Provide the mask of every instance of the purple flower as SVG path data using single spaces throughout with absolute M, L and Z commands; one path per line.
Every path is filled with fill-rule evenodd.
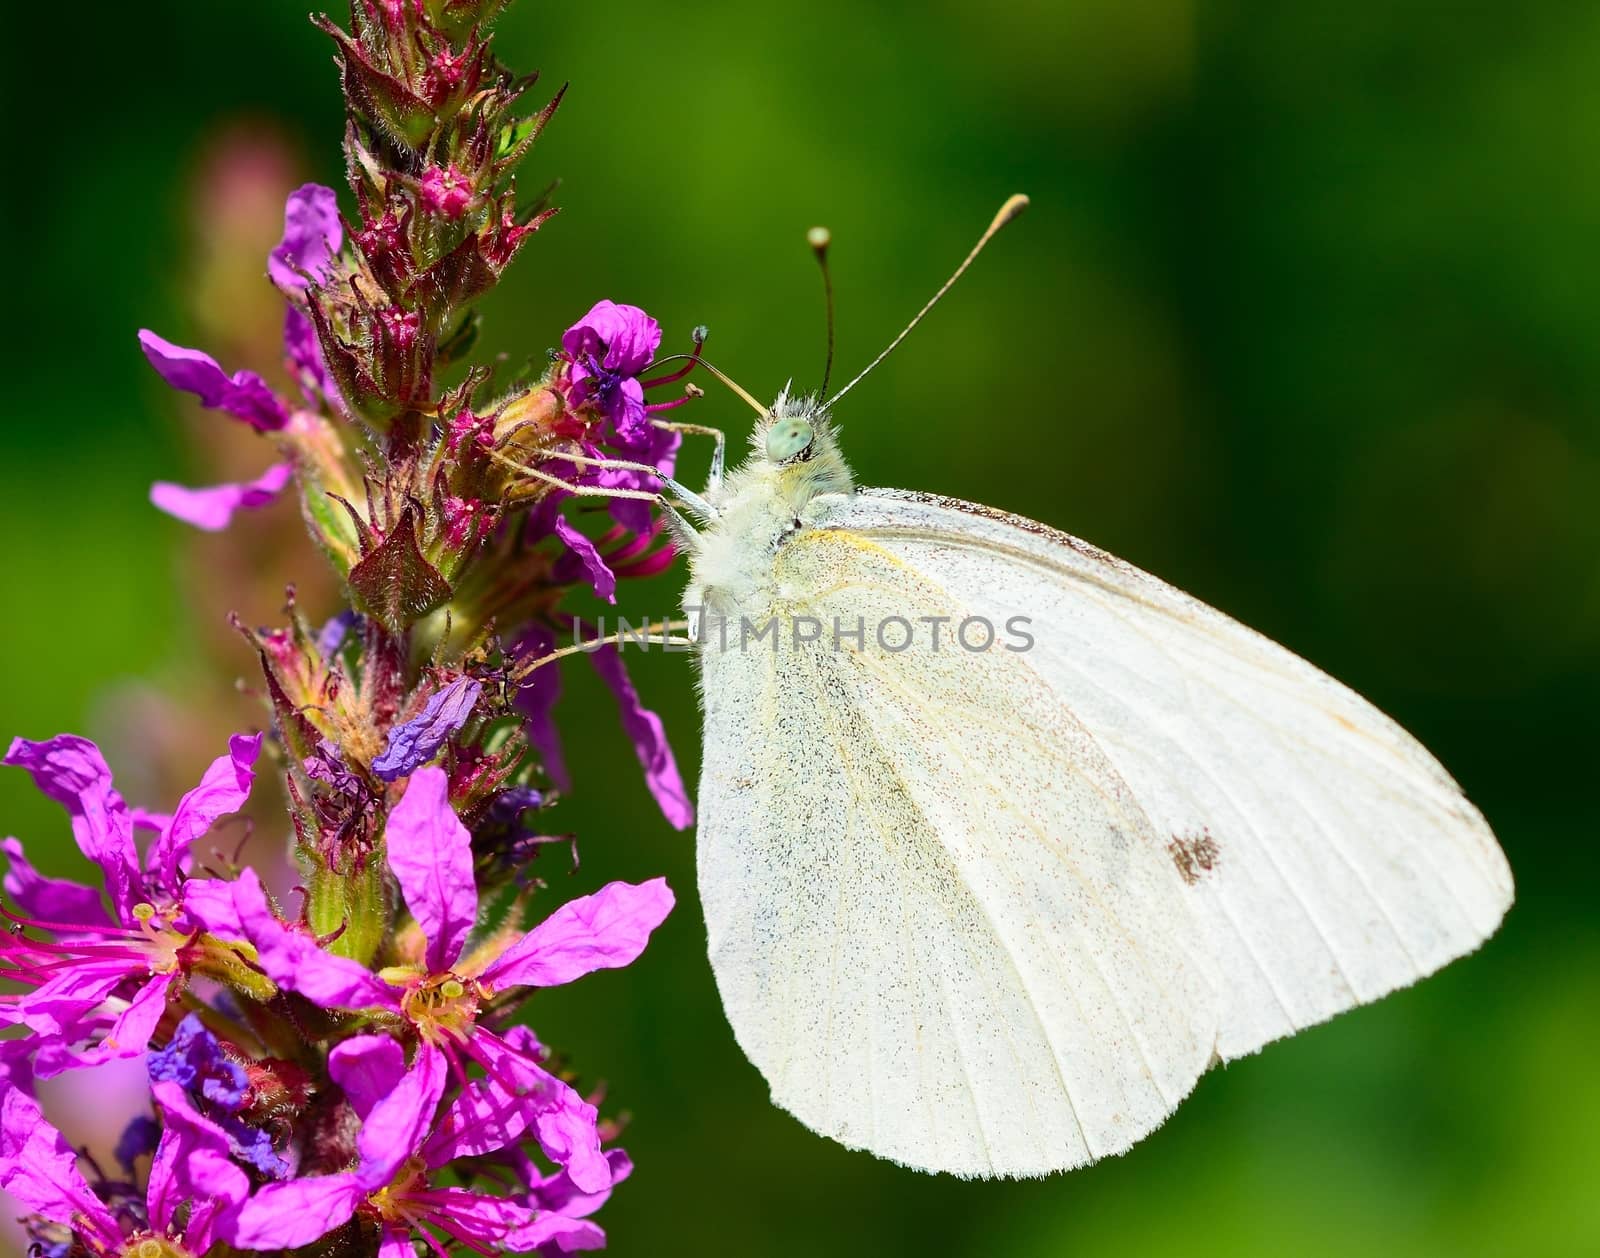
M 90 888 L 37 874 L 14 838 L 2 845 L 10 866 L 3 885 L 25 914 L 17 922 L 62 936 L 48 943 L 23 933 L 0 935 L 0 964 L 6 977 L 33 989 L 0 999 L 0 1021 L 31 1029 L 30 1051 L 51 1050 L 34 1063 L 40 1074 L 143 1053 L 165 1009 L 167 994 L 183 973 L 185 957 L 197 930 L 239 936 L 230 887 L 210 880 L 189 878 L 192 845 L 221 817 L 237 811 L 248 799 L 263 735 L 232 737 L 228 754 L 216 760 L 170 816 L 143 815 L 143 823 L 156 831 L 141 865 L 133 840 L 136 818 L 112 784 L 112 774 L 94 743 L 70 734 L 38 742 L 16 739 L 3 761 L 26 769 L 43 792 L 67 808 L 78 847 L 103 873 L 111 911 Z M 81 1051 L 70 1046 L 88 1040 L 93 1047 Z
M 343 401 L 334 377 L 327 367 L 313 321 L 293 304 L 286 307 L 283 335 L 285 357 L 293 371 L 307 405 L 316 407 L 318 393 L 337 409 L 343 409 Z
M 565 546 L 568 554 L 579 566 L 591 585 L 596 596 L 614 604 L 617 577 L 601 555 L 595 542 L 569 523 L 559 511 L 559 502 L 551 499 L 551 507 L 554 511 L 553 530 Z M 559 565 L 552 578 L 556 583 L 564 584 L 576 579 L 577 574 Z
M 311 283 L 325 284 L 344 239 L 334 189 L 308 183 L 291 194 L 286 202 L 283 238 L 268 256 L 268 270 L 272 281 L 291 299 L 286 309 L 283 336 L 285 354 L 298 379 L 308 404 L 315 404 L 317 392 L 336 406 L 341 405 L 338 388 L 327 368 L 313 322 L 294 302 Z
M 421 714 L 390 729 L 384 751 L 372 761 L 371 768 L 378 777 L 391 782 L 409 774 L 432 759 L 452 736 L 466 723 L 481 693 L 481 683 L 467 676 L 455 679 L 429 697 Z
M 618 647 L 609 643 L 598 647 L 588 655 L 595 669 L 616 697 L 624 731 L 633 743 L 648 786 L 670 824 L 681 831 L 693 823 L 693 807 L 665 736 L 663 724 L 658 714 L 643 707 L 636 689 L 626 671 Z
M 308 183 L 290 195 L 286 206 L 284 236 L 268 257 L 269 275 L 290 300 L 285 317 L 284 352 L 308 405 L 315 405 L 317 392 L 336 406 L 342 405 L 310 318 L 294 304 L 310 283 L 326 281 L 343 239 L 335 194 L 328 188 Z M 255 373 L 244 369 L 228 376 L 213 358 L 199 350 L 176 346 L 148 330 L 140 330 L 139 341 L 147 359 L 171 387 L 197 395 L 204 407 L 222 410 L 264 432 L 279 432 L 291 423 L 292 408 Z M 289 463 L 277 463 L 253 481 L 193 489 L 161 481 L 151 487 L 151 502 L 168 514 L 209 532 L 227 528 L 236 510 L 267 505 L 289 484 L 293 470 Z
M 151 487 L 150 500 L 159 510 L 205 531 L 220 531 L 230 524 L 236 510 L 264 507 L 274 501 L 292 479 L 293 466 L 287 462 L 273 465 L 256 480 L 239 483 L 226 483 L 209 487 L 191 488 L 168 482 L 156 482 Z
M 248 1078 L 244 1067 L 226 1057 L 215 1037 L 205 1029 L 197 1014 L 190 1013 L 180 1023 L 166 1047 L 149 1053 L 147 1068 L 151 1082 L 170 1081 L 229 1112 L 235 1112 L 241 1107 L 248 1092 Z
M 616 699 L 624 731 L 633 744 L 648 787 L 669 823 L 681 831 L 693 823 L 694 809 L 666 736 L 661 718 L 643 705 L 615 645 L 604 644 L 583 651 Z M 535 669 L 513 703 L 524 718 L 527 735 L 552 781 L 565 790 L 571 787 L 551 711 L 560 693 L 558 665 L 552 662 Z M 516 650 L 521 657 L 536 660 L 554 648 L 554 634 L 536 625 L 523 633 Z
M 232 1153 L 271 1178 L 286 1178 L 291 1166 L 274 1150 L 270 1134 L 237 1118 L 250 1096 L 249 1078 L 244 1066 L 226 1056 L 215 1036 L 203 1026 L 198 1015 L 192 1012 L 182 1019 L 167 1046 L 149 1053 L 146 1063 L 151 1083 L 172 1082 L 195 1098 L 202 1112 L 228 1137 Z
M 286 293 L 301 293 L 311 283 L 325 283 L 333 260 L 342 246 L 343 234 L 335 191 L 329 187 L 308 183 L 291 193 L 286 203 L 283 239 L 269 254 L 268 271 L 273 282 Z
M 387 1036 L 367 1035 L 343 1042 L 329 1057 L 330 1073 L 362 1120 L 354 1170 L 262 1186 L 240 1210 L 228 1238 L 235 1247 L 270 1251 L 309 1245 L 350 1219 L 362 1207 L 381 1224 L 380 1255 L 409 1255 L 416 1234 L 442 1253 L 436 1231 L 479 1252 L 525 1252 L 550 1243 L 565 1249 L 593 1248 L 604 1239 L 599 1229 L 568 1212 L 459 1187 L 432 1185 L 431 1176 L 459 1157 L 498 1152 L 518 1139 L 543 1113 L 542 1082 L 524 1074 L 510 1077 L 515 1093 L 487 1080 L 467 1084 L 457 1099 L 438 1115 L 447 1075 L 445 1054 L 433 1044 L 422 1042 L 408 1071 L 398 1044 Z M 605 1186 L 595 1192 L 605 1192 L 612 1182 L 612 1165 L 602 1160 Z
M 145 329 L 138 336 L 146 357 L 170 386 L 196 394 L 205 407 L 224 410 L 264 432 L 282 430 L 290 421 L 290 410 L 255 372 L 241 371 L 228 377 L 213 359 L 200 351 L 175 346 Z M 253 481 L 192 489 L 169 482 L 155 482 L 150 491 L 151 502 L 162 511 L 209 532 L 226 528 L 236 510 L 263 506 L 274 500 L 292 478 L 292 465 L 279 462 Z
M 347 609 L 332 616 L 317 633 L 316 642 L 318 653 L 324 661 L 330 664 L 343 645 L 351 631 L 359 627 L 363 618 L 355 611 Z
M 288 411 L 259 375 L 245 369 L 228 376 L 212 357 L 200 351 L 177 346 L 146 329 L 139 332 L 139 342 L 148 361 L 172 388 L 195 394 L 207 409 L 219 409 L 250 424 L 259 431 L 277 431 L 288 423 Z
M 136 1236 L 178 1243 L 180 1253 L 204 1254 L 232 1230 L 233 1215 L 249 1192 L 249 1179 L 230 1159 L 226 1134 L 192 1107 L 174 1083 L 157 1083 L 152 1088 L 164 1125 L 151 1167 L 142 1213 L 146 1224 Z M 119 1214 L 92 1188 L 77 1166 L 77 1157 L 58 1129 L 48 1122 L 36 1100 L 17 1089 L 8 1089 L 0 1103 L 0 1185 L 38 1218 L 71 1230 L 74 1238 L 95 1258 L 109 1258 L 129 1252 Z
M 470 836 L 448 803 L 448 776 L 431 765 L 415 772 L 387 822 L 385 841 L 389 865 L 427 944 L 421 965 L 390 967 L 382 980 L 351 960 L 325 952 L 310 936 L 283 923 L 270 910 L 253 871 L 245 870 L 234 887 L 244 935 L 256 947 L 259 966 L 281 987 L 297 991 L 320 1005 L 354 1010 L 375 1009 L 404 1017 L 423 1045 L 440 1045 L 484 1065 L 494 1080 L 526 1079 L 537 1096 L 529 1101 L 542 1147 L 587 1191 L 598 1191 L 606 1182 L 592 1107 L 527 1057 L 527 1045 L 513 1030 L 500 1037 L 478 1022 L 478 1012 L 492 997 L 519 986 L 554 987 L 598 969 L 627 966 L 637 957 L 674 902 L 663 878 L 637 886 L 615 881 L 594 894 L 567 903 L 536 927 L 508 943 L 500 933 L 493 948 L 461 955 L 479 912 Z
M 614 435 L 622 442 L 640 441 L 649 428 L 642 385 L 637 376 L 652 360 L 661 342 L 660 325 L 640 308 L 602 300 L 563 334 L 562 346 L 571 360 L 572 403 L 577 407 L 592 401 L 609 422 Z
M 603 1245 L 603 1233 L 587 1219 L 609 1199 L 612 1189 L 630 1176 L 633 1169 L 632 1161 L 622 1149 L 610 1149 L 605 1154 L 610 1174 L 610 1186 L 597 1192 L 587 1192 L 579 1188 L 564 1169 L 545 1175 L 521 1149 L 511 1147 L 495 1155 L 495 1160 L 505 1162 L 521 1182 L 530 1186 L 525 1200 L 535 1209 L 546 1213 L 547 1226 L 556 1231 L 551 1215 L 567 1219 L 564 1232 L 549 1247 L 557 1252 L 566 1252 L 591 1246 L 574 1242 L 581 1236 Z
M 554 662 L 534 671 L 515 697 L 514 705 L 522 716 L 524 731 L 550 781 L 563 791 L 571 790 L 571 778 L 566 766 L 560 738 L 553 717 L 553 709 L 561 694 L 560 670 Z M 554 632 L 545 626 L 536 623 L 528 626 L 518 640 L 514 654 L 523 659 L 539 659 L 554 651 L 556 643 Z

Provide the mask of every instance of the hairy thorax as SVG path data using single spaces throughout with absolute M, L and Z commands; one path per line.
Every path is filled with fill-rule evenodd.
M 827 517 L 853 490 L 853 480 L 831 433 L 820 418 L 814 445 L 803 459 L 778 464 L 759 452 L 763 429 L 758 427 L 755 437 L 758 453 L 730 474 L 725 483 L 706 497 L 717 514 L 703 528 L 695 551 L 689 556 L 690 580 L 685 596 L 685 609 L 692 623 L 699 620 L 700 612 L 733 619 L 766 615 L 785 599 L 779 583 L 776 555 L 788 540 Z

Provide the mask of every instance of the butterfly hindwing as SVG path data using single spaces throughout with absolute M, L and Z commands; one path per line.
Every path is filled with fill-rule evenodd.
M 883 648 L 872 631 L 834 641 L 831 628 L 963 611 L 945 591 L 868 538 L 820 527 L 801 533 L 777 552 L 777 586 L 796 595 L 771 609 L 784 640 L 702 653 L 707 732 L 698 861 L 714 971 L 737 1038 L 771 1084 L 775 1100 L 817 1131 L 913 1166 L 968 1175 L 1038 1175 L 1123 1150 L 1169 1114 L 1213 1056 L 1218 1000 L 1164 840 L 1089 736 L 1018 652 L 898 651 Z M 795 643 L 796 617 L 828 627 L 816 643 Z

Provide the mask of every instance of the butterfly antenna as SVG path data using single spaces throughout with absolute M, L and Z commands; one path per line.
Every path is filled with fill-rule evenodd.
M 873 359 L 857 376 L 844 386 L 823 405 L 830 407 L 841 398 L 887 358 L 957 282 L 993 237 L 1028 206 L 1029 200 L 1025 195 L 1015 194 L 1006 201 L 970 252 L 950 277 L 884 350 Z
M 695 365 L 705 369 L 748 404 L 758 415 L 765 416 L 769 408 L 758 401 L 746 390 L 713 364 L 696 353 L 695 355 L 681 354 L 670 355 L 654 360 L 650 365 L 651 369 L 675 361 L 692 361 Z
M 827 395 L 835 349 L 835 311 L 834 292 L 827 255 L 831 240 L 831 233 L 826 227 L 818 226 L 807 231 L 807 240 L 812 249 L 820 267 L 824 284 L 826 309 L 826 334 L 827 338 L 825 366 L 820 391 L 821 397 Z

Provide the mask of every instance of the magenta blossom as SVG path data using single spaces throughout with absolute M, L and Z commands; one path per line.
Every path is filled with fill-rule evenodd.
M 309 405 L 315 403 L 317 392 L 338 406 L 338 393 L 328 371 L 311 321 L 295 303 L 310 283 L 326 280 L 343 239 L 335 195 L 329 188 L 308 184 L 292 193 L 286 205 L 284 236 L 268 257 L 268 270 L 273 280 L 289 298 L 284 329 L 285 356 Z M 198 350 L 176 346 L 148 330 L 141 330 L 138 339 L 148 361 L 171 387 L 195 394 L 205 407 L 224 411 L 264 433 L 280 432 L 292 422 L 294 407 L 273 391 L 257 373 L 241 370 L 229 376 L 212 357 Z M 212 532 L 226 527 L 236 509 L 262 506 L 274 499 L 292 480 L 292 466 L 279 462 L 253 481 L 194 489 L 159 481 L 150 491 L 153 505 L 181 520 Z
M 69 1232 L 85 1249 L 71 1248 L 101 1258 L 150 1252 L 166 1256 L 204 1256 L 232 1230 L 234 1213 L 249 1193 L 249 1177 L 230 1160 L 228 1137 L 216 1124 L 196 1111 L 175 1083 L 157 1082 L 151 1086 L 163 1123 L 143 1198 L 128 1200 L 130 1185 L 106 1185 L 97 1193 L 78 1168 L 77 1156 L 58 1130 L 46 1120 L 37 1101 L 18 1088 L 8 1089 L 0 1103 L 0 1186 L 32 1213 L 31 1225 L 52 1224 Z
M 445 1052 L 427 1041 L 420 1042 L 409 1070 L 396 1040 L 370 1034 L 345 1041 L 329 1054 L 329 1072 L 363 1122 L 357 1144 L 358 1159 L 354 1170 L 265 1185 L 241 1209 L 229 1236 L 233 1246 L 259 1250 L 289 1249 L 310 1244 L 359 1213 L 380 1225 L 382 1258 L 410 1258 L 414 1238 L 422 1239 L 437 1253 L 451 1239 L 477 1252 L 525 1252 L 547 1246 L 566 1252 L 602 1246 L 603 1232 L 570 1209 L 545 1208 L 531 1196 L 526 1200 L 433 1183 L 433 1175 L 458 1158 L 497 1153 L 516 1144 L 549 1108 L 541 1094 L 546 1079 L 513 1074 L 514 1092 L 488 1080 L 469 1083 L 441 1115 L 438 1111 L 448 1074 Z M 602 1159 L 600 1165 L 596 1195 L 603 1195 L 613 1182 L 612 1163 Z
M 242 483 L 226 483 L 211 487 L 191 488 L 168 482 L 156 482 L 151 486 L 150 497 L 152 504 L 167 514 L 205 531 L 220 531 L 228 526 L 236 510 L 258 508 L 272 503 L 292 479 L 293 467 L 288 462 L 273 465 L 256 480 Z
M 343 243 L 343 233 L 335 191 L 330 187 L 307 183 L 290 195 L 286 203 L 283 238 L 268 256 L 268 272 L 273 282 L 286 294 L 303 292 L 311 282 L 324 282 Z
M 268 255 L 268 275 L 289 300 L 286 307 L 283 339 L 286 357 L 308 403 L 314 405 L 318 392 L 336 407 L 341 406 L 338 390 L 323 358 L 313 322 L 297 303 L 310 285 L 326 283 L 343 242 L 343 229 L 333 188 L 307 183 L 290 195 L 286 204 L 284 232 L 281 242 Z
M 641 440 L 649 426 L 639 374 L 651 362 L 661 342 L 660 325 L 642 309 L 605 300 L 598 303 L 563 335 L 562 345 L 571 362 L 572 403 L 577 406 L 592 402 L 606 418 L 615 437 L 626 444 Z
M 656 321 L 639 308 L 603 300 L 563 335 L 563 347 L 568 360 L 569 401 L 575 408 L 592 403 L 605 421 L 598 440 L 581 441 L 582 453 L 591 459 L 615 458 L 654 467 L 660 476 L 635 469 L 589 465 L 560 467 L 560 459 L 553 460 L 567 480 L 575 484 L 652 493 L 673 473 L 682 435 L 673 428 L 653 421 L 650 413 L 678 405 L 678 401 L 646 406 L 645 386 L 681 378 L 682 372 L 648 383 L 637 378 L 658 349 L 662 335 Z M 619 497 L 610 504 L 611 516 L 629 533 L 654 537 L 660 526 L 647 501 Z M 671 546 L 665 548 L 665 561 L 671 562 Z M 573 540 L 564 531 L 562 540 Z
M 112 783 L 112 775 L 96 745 L 80 736 L 63 735 L 41 742 L 16 739 L 3 761 L 27 769 L 40 789 L 67 809 L 79 849 L 102 870 L 109 906 L 93 888 L 40 874 L 28 861 L 18 840 L 8 837 L 0 847 L 10 864 L 3 886 L 23 912 L 14 922 L 58 936 L 52 943 L 21 932 L 0 937 L 0 974 L 32 989 L 0 999 L 0 1023 L 25 1026 L 35 1034 L 26 1042 L 40 1053 L 35 1066 L 41 1074 L 145 1052 L 196 935 L 203 931 L 239 936 L 230 884 L 189 876 L 192 846 L 218 819 L 241 808 L 249 796 L 263 735 L 234 735 L 227 755 L 217 759 L 170 816 L 130 810 Z M 136 827 L 155 832 L 141 865 L 133 839 Z M 96 1043 L 81 1052 L 69 1046 L 88 1039 Z
M 256 948 L 259 966 L 276 983 L 326 1007 L 384 1011 L 406 1020 L 421 1043 L 440 1049 L 458 1063 L 477 1062 L 495 1079 L 517 1078 L 521 1072 L 539 1071 L 541 1104 L 550 1114 L 540 1133 L 565 1133 L 544 1148 L 585 1191 L 598 1191 L 610 1180 L 594 1129 L 594 1109 L 526 1056 L 513 1032 L 497 1035 L 478 1016 L 493 999 L 516 987 L 557 987 L 597 969 L 624 967 L 636 959 L 675 901 L 663 878 L 637 885 L 615 881 L 592 895 L 568 902 L 537 926 L 507 944 L 500 934 L 490 946 L 462 956 L 479 911 L 470 836 L 448 802 L 448 776 L 432 765 L 415 772 L 387 822 L 385 842 L 389 866 L 425 942 L 425 953 L 415 964 L 393 967 L 377 975 L 353 961 L 324 951 L 311 936 L 284 923 L 272 912 L 258 878 L 248 869 L 233 886 L 243 936 Z
M 601 643 L 583 652 L 616 699 L 624 732 L 632 743 L 648 787 L 669 823 L 681 831 L 693 823 L 694 809 L 669 744 L 661 718 L 643 704 L 616 646 Z M 525 731 L 552 781 L 564 789 L 570 789 L 571 783 L 552 712 L 561 690 L 559 665 L 551 662 L 533 671 L 514 701 L 524 720 Z M 555 634 L 541 626 L 531 626 L 519 639 L 516 652 L 526 659 L 537 659 L 555 649 Z
M 452 221 L 460 219 L 473 204 L 474 191 L 470 180 L 456 165 L 446 168 L 431 165 L 424 173 L 419 184 L 421 204 L 427 211 Z
M 139 332 L 140 346 L 151 365 L 172 388 L 194 394 L 205 408 L 220 410 L 246 422 L 259 431 L 268 432 L 282 429 L 288 422 L 289 410 L 258 374 L 244 369 L 229 376 L 212 357 L 198 350 L 177 346 L 146 329 Z

